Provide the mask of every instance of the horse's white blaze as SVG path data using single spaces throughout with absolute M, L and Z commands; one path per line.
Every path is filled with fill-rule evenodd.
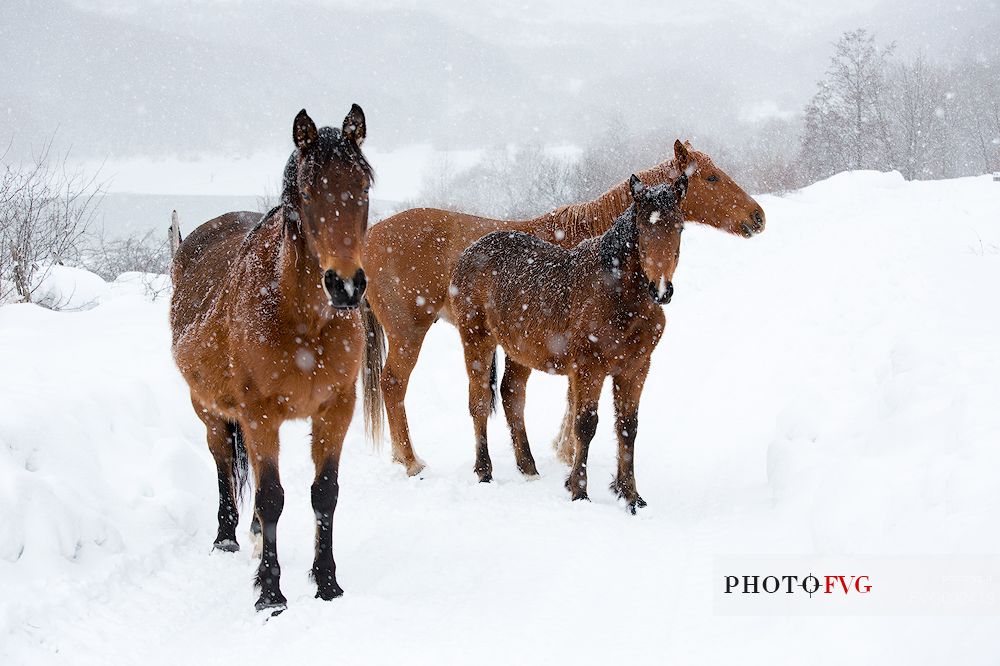
M 655 224 L 659 221 L 660 217 L 660 211 L 653 211 L 649 217 L 649 224 Z
M 668 282 L 662 274 L 659 279 L 658 288 L 657 286 L 658 292 L 658 297 L 662 297 L 666 294 Z

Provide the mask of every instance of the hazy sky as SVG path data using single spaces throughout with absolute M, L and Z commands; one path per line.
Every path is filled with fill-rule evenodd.
M 226 0 L 163 1 L 151 0 L 2 0 L 0 34 L 0 134 L 23 147 L 58 129 L 59 137 L 87 156 L 241 154 L 287 145 L 290 120 L 303 105 L 322 123 L 338 123 L 352 101 L 362 104 L 368 116 L 371 143 L 385 149 L 422 141 L 453 148 L 533 141 L 578 144 L 618 123 L 639 131 L 733 136 L 771 117 L 792 117 L 800 111 L 823 73 L 834 42 L 842 31 L 864 25 L 882 41 L 897 40 L 901 56 L 920 50 L 937 61 L 974 58 L 999 60 L 1000 8 L 997 1 L 941 2 L 890 0 L 783 0 L 767 3 L 744 0 L 716 0 L 706 3 L 587 0 L 549 0 L 509 3 L 431 0 L 392 0 L 371 2 Z

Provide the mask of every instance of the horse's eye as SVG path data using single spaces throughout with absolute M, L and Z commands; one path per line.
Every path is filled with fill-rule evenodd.
M 716 182 L 719 180 L 717 175 L 714 174 L 707 177 L 708 182 Z

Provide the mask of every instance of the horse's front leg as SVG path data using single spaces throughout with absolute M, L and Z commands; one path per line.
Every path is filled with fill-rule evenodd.
M 576 448 L 572 469 L 565 483 L 566 488 L 570 491 L 572 500 L 589 499 L 587 491 L 587 462 L 590 443 L 596 431 L 598 420 L 598 402 L 604 378 L 603 374 L 581 369 L 570 375 L 570 391 L 572 395 L 575 418 Z
M 261 594 L 255 605 L 257 610 L 273 609 L 273 615 L 286 609 L 287 602 L 280 590 L 280 568 L 277 555 L 276 538 L 277 523 L 284 506 L 284 492 L 280 482 L 278 466 L 279 443 L 278 436 L 278 424 L 275 419 L 267 420 L 254 415 L 240 418 L 248 454 L 256 480 L 255 511 L 261 527 L 261 558 L 255 582 Z
M 619 497 L 626 501 L 630 512 L 634 515 L 637 509 L 647 505 L 637 491 L 634 470 L 634 445 L 638 423 L 638 407 L 643 387 L 649 368 L 648 360 L 636 373 L 629 375 L 616 375 L 613 381 L 613 390 L 616 419 L 616 434 L 619 442 L 617 475 L 611 486 L 611 490 Z
M 315 555 L 312 570 L 312 576 L 317 586 L 316 597 L 327 601 L 344 594 L 336 579 L 336 567 L 332 551 L 332 525 L 339 494 L 338 469 L 345 435 L 353 415 L 356 395 L 353 381 L 341 387 L 330 400 L 326 402 L 312 419 L 312 454 L 315 467 L 315 477 L 311 489 L 311 498 L 316 521 Z

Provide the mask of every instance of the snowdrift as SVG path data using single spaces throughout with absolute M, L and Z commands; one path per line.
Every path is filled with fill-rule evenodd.
M 388 447 L 372 453 L 356 417 L 346 443 L 335 531 L 338 576 L 348 595 L 328 605 L 315 600 L 306 574 L 312 558 L 311 474 L 306 423 L 283 428 L 282 475 L 287 497 L 278 535 L 289 611 L 266 624 L 254 614 L 246 514 L 238 531 L 245 550 L 231 557 L 210 553 L 217 511 L 214 469 L 185 387 L 170 358 L 166 298 L 149 301 L 146 276 L 131 276 L 92 291 L 96 307 L 82 312 L 54 312 L 26 304 L 0 307 L 0 367 L 3 371 L 0 441 L 0 663 L 238 661 L 276 657 L 289 664 L 321 655 L 346 663 L 518 661 L 758 663 L 770 659 L 816 663 L 977 663 L 999 658 L 997 618 L 778 618 L 713 616 L 714 556 L 759 553 L 995 553 L 1000 551 L 1000 307 L 1000 186 L 988 177 L 905 183 L 899 175 L 855 171 L 780 197 L 760 197 L 769 222 L 766 233 L 749 241 L 691 225 L 685 235 L 665 337 L 655 356 L 642 405 L 636 453 L 638 487 L 651 507 L 632 519 L 601 485 L 613 475 L 615 448 L 608 391 L 591 453 L 592 503 L 569 503 L 549 442 L 557 432 L 565 394 L 564 379 L 534 375 L 528 388 L 528 429 L 542 478 L 528 483 L 516 471 L 502 417 L 489 425 L 496 482 L 480 486 L 472 473 L 473 445 L 459 335 L 445 324 L 431 329 L 407 401 L 415 447 L 430 466 L 422 479 L 409 479 L 388 461 Z

